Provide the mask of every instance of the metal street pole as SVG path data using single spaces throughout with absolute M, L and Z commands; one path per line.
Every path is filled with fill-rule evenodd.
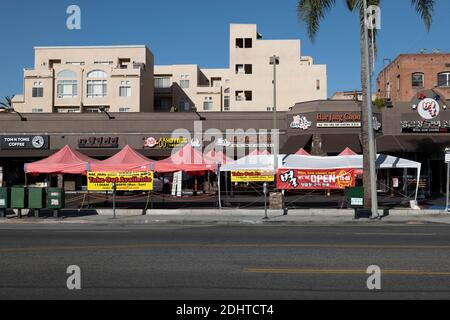
M 379 218 L 380 216 L 378 210 L 377 183 L 376 168 L 375 160 L 377 156 L 375 152 L 375 142 L 373 122 L 372 99 L 372 91 L 371 70 L 369 44 L 367 8 L 367 0 L 363 0 L 364 2 L 364 31 L 365 39 L 364 44 L 366 75 L 366 84 L 368 116 L 369 147 L 370 165 L 370 176 L 371 196 L 371 200 L 372 218 Z
M 113 190 L 113 218 L 116 219 L 116 192 L 117 186 L 115 182 L 114 182 L 112 186 Z
M 262 219 L 267 220 L 269 219 L 268 214 L 267 201 L 268 185 L 267 183 L 264 183 L 263 187 L 264 189 L 264 197 L 265 213 L 265 217 Z
M 274 164 L 274 172 L 276 176 L 278 169 L 278 162 L 279 140 L 278 132 L 277 113 L 277 71 L 276 69 L 280 59 L 278 56 L 275 55 L 270 58 L 270 64 L 273 64 L 273 134 L 272 136 L 274 141 L 272 141 L 274 146 L 273 148 Z

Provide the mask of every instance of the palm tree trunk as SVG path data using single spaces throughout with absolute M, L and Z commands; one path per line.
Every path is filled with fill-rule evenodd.
M 364 195 L 364 208 L 369 209 L 371 208 L 371 194 L 370 171 L 370 160 L 369 137 L 369 127 L 368 129 L 369 112 L 367 104 L 367 95 L 368 89 L 366 84 L 367 76 L 366 63 L 365 65 L 366 55 L 365 51 L 364 16 L 361 12 L 361 20 L 362 22 L 360 34 L 361 67 L 361 76 L 362 92 L 363 100 L 361 104 L 362 106 L 362 117 L 361 121 L 362 127 L 362 136 L 363 162 L 363 173 Z

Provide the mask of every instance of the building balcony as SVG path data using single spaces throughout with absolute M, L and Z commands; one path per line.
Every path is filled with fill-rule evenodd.
M 126 69 L 122 69 L 116 68 L 117 69 L 112 69 L 111 73 L 111 77 L 141 77 L 143 72 L 141 68 L 132 69 L 130 68 Z
M 27 78 L 53 78 L 53 72 L 52 70 L 44 69 L 38 69 L 40 70 L 32 69 L 25 69 L 24 72 L 24 77 Z

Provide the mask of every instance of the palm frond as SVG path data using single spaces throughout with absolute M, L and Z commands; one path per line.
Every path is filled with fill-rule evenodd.
M 299 0 L 298 3 L 297 10 L 300 20 L 304 22 L 306 25 L 308 35 L 311 40 L 314 41 L 319 30 L 320 24 L 325 17 L 327 12 L 336 4 L 336 0 Z
M 433 17 L 435 2 L 435 0 L 411 0 L 412 4 L 415 8 L 416 12 L 420 15 L 426 26 L 427 30 L 430 30 L 433 21 Z

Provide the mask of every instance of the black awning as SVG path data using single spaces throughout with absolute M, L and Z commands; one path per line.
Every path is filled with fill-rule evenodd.
M 310 141 L 313 135 L 309 134 L 304 134 L 306 135 L 298 135 L 289 137 L 284 145 L 280 148 L 280 152 L 283 154 L 292 154 L 296 153 L 299 149 L 304 148 Z
M 357 134 L 321 134 L 322 142 L 322 150 L 326 153 L 339 153 L 343 151 L 347 147 L 351 149 L 357 153 L 362 153 L 362 147 L 359 135 Z
M 386 152 L 407 152 L 430 153 L 440 153 L 445 151 L 445 148 L 450 146 L 450 135 L 446 134 L 438 135 L 425 135 L 396 135 L 382 136 L 377 139 L 377 151 L 381 153 Z

